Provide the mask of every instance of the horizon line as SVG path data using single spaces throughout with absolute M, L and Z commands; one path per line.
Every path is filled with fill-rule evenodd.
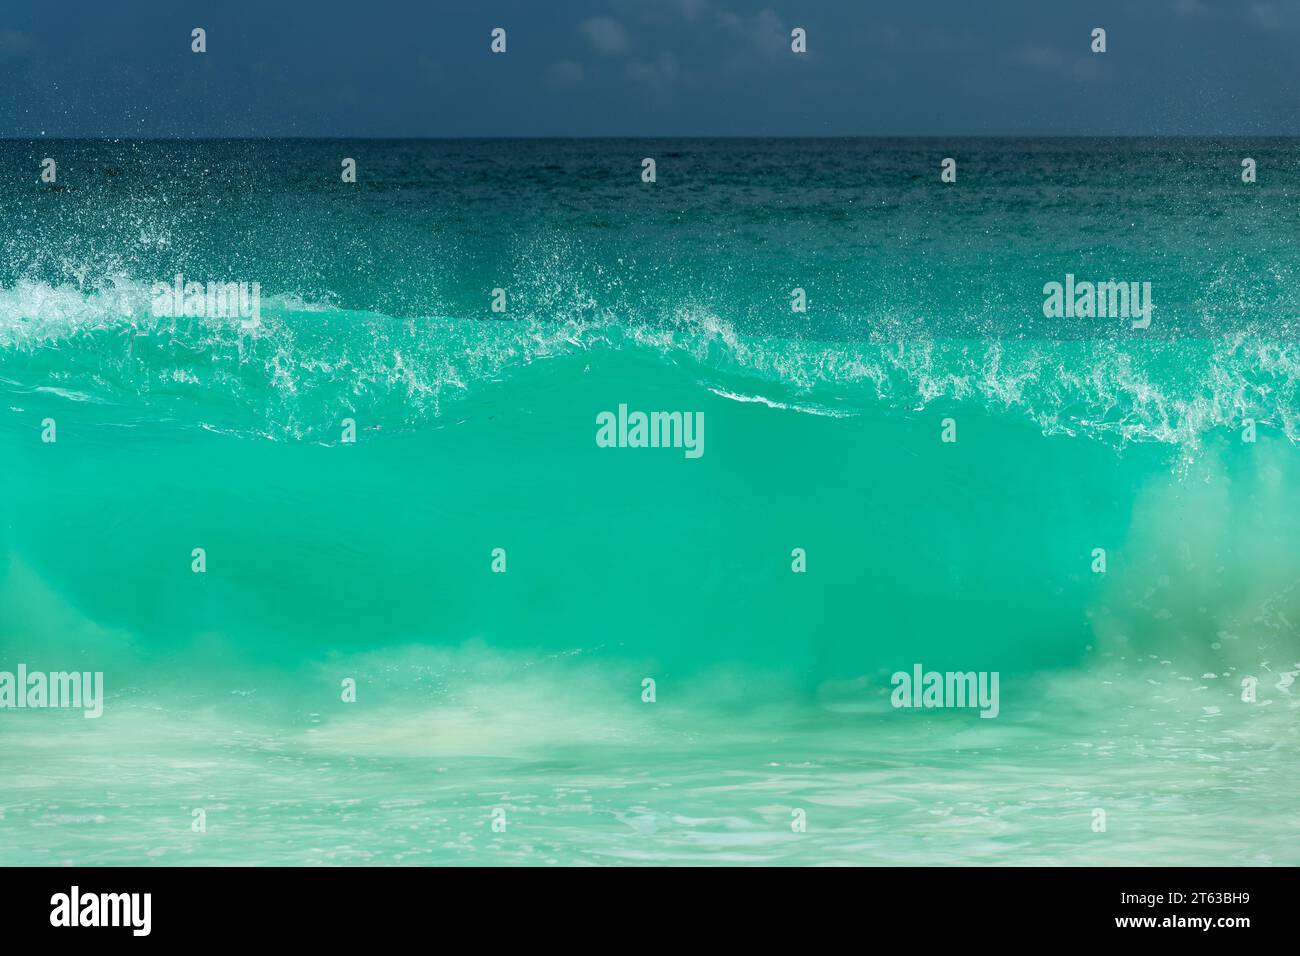
M 887 140 L 1015 139 L 1070 140 L 1095 139 L 1300 139 L 1300 132 L 1284 133 L 1264 133 L 967 133 L 748 134 L 653 134 L 573 135 L 561 134 L 539 135 L 458 135 L 440 136 L 418 135 L 219 135 L 186 136 L 80 135 L 30 136 L 0 135 L 0 142 L 33 142 L 57 140 L 84 141 L 187 142 L 222 141 L 478 141 L 579 140 L 592 141 L 615 140 L 853 140 L 874 139 Z

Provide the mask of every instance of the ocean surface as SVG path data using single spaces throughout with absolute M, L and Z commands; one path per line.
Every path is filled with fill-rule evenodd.
M 103 672 L 103 717 L 71 709 L 0 709 L 0 864 L 1300 864 L 1300 446 L 1300 140 L 697 140 L 0 142 L 0 669 Z M 1000 710 L 892 707 L 891 674 L 915 667 L 1000 674 Z M 1044 285 L 1067 279 L 1151 283 L 1152 321 L 1044 317 Z M 620 409 L 704 413 L 704 449 L 599 447 L 596 417 Z M 258 282 L 262 321 L 155 314 L 155 284 Z M 957 159 L 957 182 L 940 182 L 943 158 Z M 1241 181 L 1244 157 L 1258 162 L 1258 182 Z M 341 181 L 342 159 L 356 159 L 357 183 Z

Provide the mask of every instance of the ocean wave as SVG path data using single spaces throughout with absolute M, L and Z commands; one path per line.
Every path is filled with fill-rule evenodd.
M 570 313 L 553 302 L 549 318 L 469 319 L 449 317 L 438 302 L 423 316 L 392 316 L 274 292 L 263 298 L 261 325 L 250 330 L 231 318 L 154 316 L 150 308 L 152 284 L 120 276 L 88 288 L 23 281 L 0 289 L 0 374 L 7 390 L 132 409 L 138 421 L 159 414 L 223 430 L 290 439 L 316 439 L 345 412 L 386 427 L 413 428 L 439 419 L 451 404 L 473 397 L 537 362 L 599 350 L 647 355 L 691 369 L 695 381 L 724 399 L 845 417 L 881 406 L 912 412 L 942 402 L 975 403 L 986 410 L 1028 417 L 1046 434 L 1082 434 L 1110 440 L 1159 442 L 1193 450 L 1212 429 L 1241 429 L 1249 420 L 1300 442 L 1300 345 L 1239 333 L 1214 338 L 1073 340 L 872 336 L 851 342 L 749 335 L 708 307 L 685 303 L 667 313 L 636 317 L 593 314 L 586 304 Z M 187 403 L 203 414 L 183 415 Z

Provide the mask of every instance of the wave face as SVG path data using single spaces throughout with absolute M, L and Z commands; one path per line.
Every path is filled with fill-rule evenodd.
M 960 862 L 1297 863 L 1275 808 L 1297 787 L 1294 679 L 1300 671 L 1300 547 L 1295 245 L 1288 235 L 1288 183 L 1300 174 L 1293 141 L 698 141 L 0 143 L 0 169 L 59 158 L 58 184 L 0 183 L 0 546 L 0 666 L 104 671 L 105 717 L 0 710 L 0 862 Z M 890 675 L 915 665 L 1001 673 L 1001 714 L 892 709 Z M 1066 277 L 1152 282 L 1153 323 L 1043 317 L 1043 285 Z M 620 408 L 704 413 L 704 451 L 599 447 L 596 416 Z M 258 282 L 261 322 L 154 314 L 155 282 Z M 499 804 L 525 835 L 503 841 L 484 823 Z M 197 842 L 188 827 L 191 807 L 207 806 L 220 826 Z M 937 182 L 944 155 L 959 156 L 958 185 Z M 1239 182 L 1240 156 L 1259 161 L 1260 183 Z M 359 183 L 339 181 L 341 158 L 357 158 Z M 657 157 L 657 183 L 640 182 L 643 156 Z M 789 828 L 798 808 L 813 809 L 807 834 Z M 1105 835 L 1090 829 L 1098 807 L 1115 821 Z M 339 700 L 343 679 L 358 681 L 357 703 Z

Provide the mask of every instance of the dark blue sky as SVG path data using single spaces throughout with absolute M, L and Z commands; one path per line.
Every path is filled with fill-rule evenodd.
M 1300 0 L 897 0 L 810 0 L 798 3 L 773 0 L 280 0 L 71 0 L 53 5 L 6 0 L 0 7 L 0 136 L 590 136 L 623 135 L 1300 134 Z M 508 30 L 508 53 L 489 53 L 489 31 L 498 25 Z M 1090 31 L 1099 25 L 1108 31 L 1108 53 L 1090 53 Z M 207 29 L 208 53 L 190 53 L 190 29 Z M 807 29 L 808 54 L 790 53 L 790 30 Z

